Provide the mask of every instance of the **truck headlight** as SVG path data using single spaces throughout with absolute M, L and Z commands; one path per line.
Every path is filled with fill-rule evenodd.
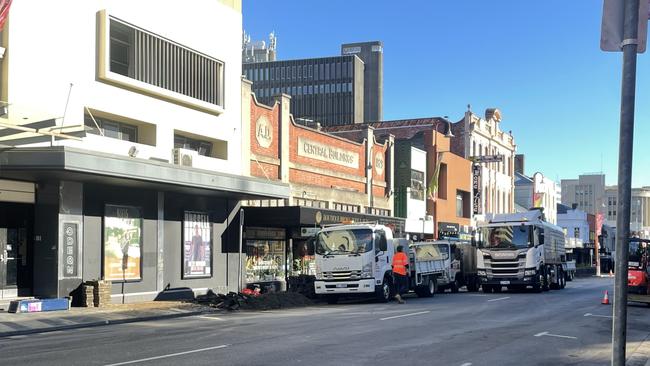
M 477 270 L 477 275 L 480 276 L 486 276 L 487 274 L 485 270 Z
M 365 264 L 362 268 L 361 274 L 361 278 L 371 278 L 373 275 L 373 264 L 371 263 L 367 263 L 369 264 Z
M 524 275 L 527 276 L 534 276 L 536 273 L 537 272 L 536 269 L 528 269 L 524 271 Z

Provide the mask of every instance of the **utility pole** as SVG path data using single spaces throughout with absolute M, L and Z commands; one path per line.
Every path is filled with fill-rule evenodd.
M 631 178 L 632 172 L 635 94 L 637 51 L 638 46 L 639 12 L 639 0 L 625 0 L 624 7 L 623 39 L 621 43 L 623 54 L 619 146 L 618 179 L 618 193 L 616 251 L 613 330 L 612 335 L 612 366 L 625 366 L 626 344 L 627 304 L 628 252 L 630 228 Z M 644 27 L 647 27 L 647 19 Z

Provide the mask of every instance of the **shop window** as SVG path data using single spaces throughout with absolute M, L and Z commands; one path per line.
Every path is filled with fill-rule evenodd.
M 294 276 L 305 275 L 316 276 L 316 266 L 314 252 L 315 247 L 314 244 L 314 237 L 307 240 L 293 240 L 292 257 L 292 266 L 291 275 Z
M 183 278 L 203 278 L 212 276 L 212 244 L 211 225 L 208 213 L 194 212 L 184 212 L 183 229 Z
M 248 283 L 259 282 L 284 281 L 285 277 L 285 242 L 281 240 L 246 240 L 246 278 Z

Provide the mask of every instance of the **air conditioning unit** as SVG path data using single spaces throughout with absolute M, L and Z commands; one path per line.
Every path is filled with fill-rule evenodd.
M 193 162 L 198 154 L 196 151 L 187 149 L 179 148 L 175 148 L 173 151 L 173 164 L 188 167 L 193 167 Z

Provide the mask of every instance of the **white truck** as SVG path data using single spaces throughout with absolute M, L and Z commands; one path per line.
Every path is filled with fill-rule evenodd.
M 461 287 L 466 286 L 468 292 L 473 292 L 478 291 L 480 284 L 477 274 L 476 248 L 472 242 L 455 238 L 445 238 L 438 240 L 432 242 L 441 254 L 444 260 L 444 272 L 437 279 L 438 290 L 442 291 L 449 289 L 454 293 L 458 292 Z
M 565 238 L 563 230 L 559 227 L 546 222 L 542 210 L 532 208 L 530 211 L 522 213 L 488 215 L 488 222 L 479 225 L 479 233 L 477 253 L 477 273 L 484 292 L 500 292 L 503 287 L 522 290 L 532 286 L 533 291 L 538 292 L 564 288 L 566 284 L 566 269 Z
M 373 295 L 380 301 L 389 301 L 393 293 L 391 264 L 394 251 L 393 234 L 390 228 L 376 224 L 360 224 L 336 225 L 322 229 L 316 236 L 315 250 L 316 264 L 315 294 L 326 298 L 329 303 L 336 303 L 340 296 L 359 295 Z
M 341 296 L 352 296 L 356 295 L 375 296 L 377 300 L 384 302 L 389 301 L 393 296 L 392 258 L 398 245 L 408 248 L 410 263 L 410 289 L 415 291 L 419 296 L 433 296 L 437 289 L 437 277 L 443 273 L 444 262 L 437 248 L 431 243 L 409 244 L 407 240 L 394 238 L 390 228 L 377 224 L 348 224 L 324 228 L 316 235 L 316 266 L 315 293 L 323 297 L 330 303 L 336 303 Z

